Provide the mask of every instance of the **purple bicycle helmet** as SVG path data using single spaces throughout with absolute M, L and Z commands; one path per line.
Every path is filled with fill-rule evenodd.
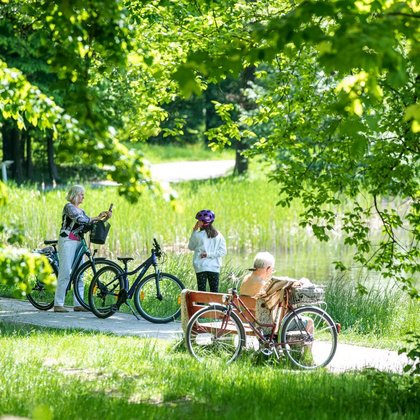
M 215 220 L 215 215 L 213 211 L 209 210 L 201 210 L 196 214 L 195 218 L 200 221 L 204 223 L 203 224 L 207 225 L 211 223 Z

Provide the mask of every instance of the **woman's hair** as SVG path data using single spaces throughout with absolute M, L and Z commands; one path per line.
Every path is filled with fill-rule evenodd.
M 202 227 L 201 229 L 206 231 L 208 238 L 215 238 L 217 235 L 218 237 L 219 232 L 213 227 L 212 223 L 210 223 L 207 225 Z
M 79 193 L 84 193 L 85 191 L 83 187 L 79 185 L 75 185 L 71 187 L 67 194 L 66 199 L 68 201 L 74 204 L 74 201 L 77 195 L 81 194 Z
M 270 267 L 274 267 L 275 261 L 275 259 L 273 255 L 268 252 L 260 252 L 258 253 L 257 253 L 254 259 L 254 263 L 253 265 L 254 269 L 261 269 Z

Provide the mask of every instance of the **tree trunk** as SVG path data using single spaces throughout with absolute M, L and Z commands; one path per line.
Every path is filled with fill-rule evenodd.
M 27 180 L 28 178 L 30 181 L 34 181 L 33 176 L 33 171 L 32 150 L 32 138 L 29 134 L 26 137 L 26 158 L 25 163 Z
M 10 171 L 10 178 L 15 180 L 18 184 L 22 183 L 24 179 L 23 170 L 24 148 L 24 144 L 22 142 L 22 138 L 21 133 L 16 126 L 15 122 L 10 120 L 5 122 L 2 129 L 3 139 L 3 160 L 9 160 L 13 161 Z
M 47 142 L 47 147 L 48 165 L 48 169 L 50 178 L 53 183 L 55 183 L 58 179 L 58 173 L 56 165 L 55 166 L 54 149 L 53 140 L 51 135 L 48 135 Z
M 13 160 L 13 148 L 12 146 L 13 144 L 11 136 L 11 128 L 9 123 L 5 122 L 2 127 L 2 136 L 3 144 L 2 142 L 3 161 L 9 160 Z
M 248 159 L 244 156 L 240 153 L 250 148 L 246 138 L 239 142 L 235 142 L 235 165 L 234 172 L 236 175 L 240 175 L 245 174 L 248 170 Z M 241 81 L 240 86 L 241 90 L 246 89 L 249 85 L 249 83 L 255 79 L 255 66 L 249 66 L 242 71 L 241 77 Z M 255 108 L 255 103 L 250 101 L 241 91 L 239 102 L 240 107 L 244 110 L 247 111 Z
M 23 171 L 24 149 L 24 145 L 22 142 L 22 133 L 15 127 L 13 130 L 13 134 L 14 142 L 13 146 L 14 164 L 13 163 L 14 169 L 14 176 L 17 183 L 20 184 L 24 181 Z
M 239 175 L 246 174 L 248 170 L 248 159 L 245 157 L 241 155 L 241 152 L 248 149 L 249 147 L 246 143 L 240 142 L 236 142 L 235 155 L 235 162 L 234 173 L 235 175 Z

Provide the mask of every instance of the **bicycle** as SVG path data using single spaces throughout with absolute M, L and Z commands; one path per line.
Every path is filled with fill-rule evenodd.
M 121 305 L 127 304 L 134 316 L 139 319 L 129 302 L 130 299 L 134 299 L 134 304 L 139 314 L 148 321 L 155 323 L 166 323 L 174 320 L 180 316 L 180 295 L 185 286 L 176 276 L 166 273 L 160 272 L 157 260 L 163 257 L 163 253 L 157 241 L 153 238 L 153 245 L 150 256 L 134 270 L 128 272 L 128 262 L 134 259 L 129 257 L 122 257 L 116 258 L 124 264 L 124 270 L 120 272 L 111 267 L 104 267 L 99 270 L 91 282 L 89 290 L 89 303 L 92 311 L 98 318 L 106 318 L 111 316 L 120 309 Z M 133 284 L 129 285 L 128 277 L 139 273 Z M 152 265 L 155 272 L 144 277 L 146 273 Z
M 203 362 L 216 356 L 229 364 L 238 358 L 246 344 L 247 333 L 253 333 L 258 341 L 258 350 L 267 355 L 275 354 L 278 360 L 281 354 L 285 354 L 292 364 L 302 369 L 314 369 L 326 366 L 333 359 L 337 346 L 337 339 L 341 324 L 335 324 L 329 314 L 318 306 L 306 305 L 295 308 L 291 302 L 291 286 L 286 289 L 284 299 L 275 306 L 275 322 L 269 323 L 263 323 L 259 322 L 242 300 L 235 287 L 224 296 L 224 305 L 213 304 L 200 310 L 193 315 L 189 321 L 186 330 L 185 339 L 189 353 L 198 360 Z M 245 326 L 238 314 L 245 320 Z M 266 335 L 263 328 L 269 331 Z M 277 338 L 276 331 L 280 331 Z
M 121 267 L 116 263 L 103 257 L 95 257 L 96 249 L 92 254 L 84 238 L 82 239 L 80 246 L 75 256 L 72 266 L 76 270 L 72 270 L 69 284 L 67 288 L 66 293 L 71 289 L 72 285 L 77 299 L 85 309 L 90 310 L 88 299 L 88 289 L 87 285 L 90 285 L 94 275 L 97 271 L 96 267 L 104 265 L 113 267 L 117 270 L 121 271 Z M 50 310 L 54 305 L 55 290 L 45 284 L 35 277 L 35 284 L 30 293 L 26 296 L 33 306 L 41 310 Z M 56 277 L 58 277 L 59 264 L 57 246 L 58 240 L 45 240 L 44 243 L 47 247 L 33 251 L 46 256 L 51 266 Z M 81 264 L 84 257 L 88 260 Z

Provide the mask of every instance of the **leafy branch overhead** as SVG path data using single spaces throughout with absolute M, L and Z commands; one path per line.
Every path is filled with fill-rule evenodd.
M 152 185 L 149 172 L 141 154 L 130 149 L 131 145 L 159 135 L 164 121 L 171 117 L 170 106 L 181 96 L 193 102 L 195 96 L 234 80 L 246 80 L 234 95 L 221 95 L 208 101 L 207 113 L 218 113 L 218 126 L 206 127 L 212 149 L 238 144 L 248 146 L 247 156 L 263 156 L 272 169 L 270 177 L 279 187 L 279 204 L 286 206 L 293 200 L 300 200 L 305 206 L 300 224 L 311 227 L 318 239 L 327 240 L 334 234 L 345 234 L 347 244 L 354 247 L 356 262 L 400 280 L 411 296 L 418 296 L 414 280 L 419 271 L 418 253 L 420 236 L 419 157 L 420 106 L 419 102 L 420 34 L 420 7 L 413 1 L 381 0 L 290 1 L 278 0 L 226 0 L 222 1 L 188 0 L 117 1 L 113 0 L 37 1 L 0 1 L 2 39 L 0 43 L 0 104 L 3 140 L 14 141 L 24 137 L 45 148 L 48 139 L 54 138 L 55 157 L 60 162 L 93 162 L 121 184 L 120 192 L 134 202 L 142 191 Z M 174 127 L 164 128 L 164 135 L 183 135 L 187 118 L 182 109 L 174 118 Z M 353 201 L 353 209 L 344 214 L 340 208 L 343 200 Z M 371 235 L 377 226 L 383 227 L 379 240 Z M 253 77 L 243 77 L 248 71 Z
M 218 81 L 251 65 L 256 67 L 256 80 L 249 84 L 247 93 L 257 106 L 251 113 L 233 104 L 217 104 L 216 108 L 222 121 L 221 125 L 208 133 L 215 146 L 228 144 L 234 138 L 252 144 L 247 156 L 261 156 L 275 167 L 270 176 L 280 187 L 279 204 L 287 206 L 294 199 L 301 200 L 305 207 L 301 217 L 301 226 L 311 226 L 314 233 L 320 240 L 328 240 L 332 234 L 346 233 L 346 243 L 355 248 L 355 261 L 386 276 L 398 279 L 412 296 L 420 296 L 414 279 L 420 270 L 419 259 L 419 151 L 420 111 L 419 96 L 420 42 L 420 8 L 410 1 L 258 2 L 227 2 L 236 11 L 226 20 L 220 4 L 209 6 L 207 17 L 217 14 L 212 20 L 215 35 L 203 24 L 204 48 L 196 47 L 174 75 L 186 96 L 202 90 L 203 80 Z M 340 204 L 349 198 L 354 202 L 353 210 L 341 216 Z M 376 225 L 382 225 L 382 235 L 379 240 L 371 235 Z M 204 11 L 205 2 L 199 2 Z M 340 262 L 341 269 L 347 268 Z

